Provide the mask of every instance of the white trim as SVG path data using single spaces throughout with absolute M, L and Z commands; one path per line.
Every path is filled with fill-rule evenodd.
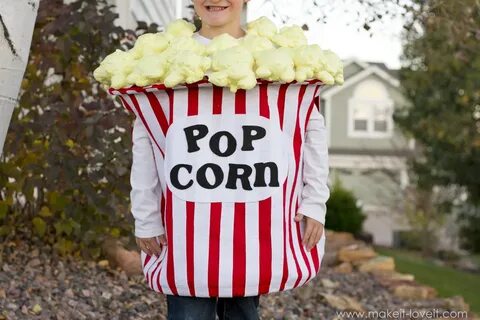
M 415 148 L 415 142 L 416 142 L 414 138 L 409 138 L 408 143 L 408 147 L 410 150 L 414 150 Z
M 178 19 L 182 18 L 182 12 L 183 0 L 176 0 L 175 3 L 176 4 L 175 9 L 175 18 Z
M 400 185 L 402 189 L 409 185 L 409 178 L 407 169 L 402 169 L 400 172 Z
M 366 62 L 364 62 L 356 58 L 350 58 L 346 60 L 345 60 L 344 64 L 344 68 L 348 66 L 353 63 L 355 63 L 362 67 L 364 69 L 366 69 L 371 66 Z
M 326 116 L 327 138 L 327 144 L 329 148 L 331 145 L 331 133 L 332 135 L 331 128 L 332 128 L 331 121 L 331 101 L 330 99 L 326 99 L 324 100 L 325 108 L 325 112 L 324 112 Z M 320 98 L 321 99 L 322 99 L 321 95 Z
M 395 170 L 407 170 L 406 158 L 398 156 L 386 156 L 364 155 L 349 155 L 333 154 L 329 154 L 329 167 L 334 168 L 344 168 L 367 169 L 377 169 L 381 168 Z
M 398 80 L 394 78 L 386 72 L 382 70 L 376 66 L 369 66 L 368 68 L 360 72 L 349 78 L 345 81 L 343 85 L 334 87 L 326 92 L 323 96 L 324 98 L 328 98 L 349 87 L 364 79 L 370 75 L 375 74 L 382 78 L 395 87 L 399 87 L 400 84 Z

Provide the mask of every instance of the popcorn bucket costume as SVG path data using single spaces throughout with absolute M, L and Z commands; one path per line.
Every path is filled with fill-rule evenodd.
M 198 77 L 187 79 L 191 74 L 182 75 L 173 55 L 167 68 L 178 68 L 174 76 L 164 72 L 160 80 L 150 78 L 150 83 L 144 81 L 147 77 L 134 67 L 114 80 L 114 74 L 103 71 L 109 78 L 109 93 L 118 96 L 126 109 L 140 119 L 149 133 L 161 188 L 161 214 L 168 245 L 163 247 L 160 256 L 150 256 L 141 251 L 141 263 L 147 284 L 154 291 L 167 294 L 202 297 L 232 297 L 251 296 L 287 290 L 302 286 L 318 274 L 324 253 L 325 231 L 318 242 L 309 252 L 302 243 L 305 222 L 295 222 L 303 187 L 302 166 L 305 131 L 316 98 L 325 84 L 336 78 L 340 82 L 342 74 L 331 74 L 324 70 L 318 72 L 296 69 L 293 57 L 291 67 L 273 71 L 267 62 L 283 59 L 282 54 L 291 57 L 287 48 L 264 48 L 264 52 L 270 50 L 270 58 L 252 53 L 245 46 L 241 47 L 226 36 L 222 35 L 226 42 L 213 40 L 206 50 L 208 57 L 191 51 L 190 58 L 195 58 Z M 221 64 L 237 54 L 234 60 L 249 65 L 249 56 L 243 57 L 245 51 L 251 55 L 253 79 L 240 70 L 241 76 L 237 76 Z M 175 21 L 167 32 L 178 32 L 183 22 Z M 233 54 L 222 61 L 221 55 L 226 52 Z M 254 23 L 266 25 L 267 21 L 263 18 Z M 257 61 L 256 72 L 253 68 L 253 60 Z M 101 78 L 101 72 L 96 70 L 96 77 Z M 161 54 L 168 50 L 163 47 Z

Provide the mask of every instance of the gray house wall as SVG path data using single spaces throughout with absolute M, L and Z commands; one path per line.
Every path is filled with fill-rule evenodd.
M 408 141 L 394 123 L 394 132 L 392 137 L 384 138 L 349 137 L 348 134 L 348 107 L 348 100 L 352 97 L 355 90 L 361 81 L 339 92 L 332 97 L 330 109 L 331 113 L 330 117 L 331 149 L 348 150 L 353 153 L 362 152 L 366 151 L 370 153 L 377 151 L 385 151 L 389 153 L 393 151 L 401 151 L 408 147 Z M 405 103 L 404 99 L 398 89 L 393 86 L 382 78 L 375 74 L 372 74 L 363 81 L 372 80 L 376 80 L 382 82 L 385 86 L 389 96 L 394 102 L 394 108 L 399 107 Z

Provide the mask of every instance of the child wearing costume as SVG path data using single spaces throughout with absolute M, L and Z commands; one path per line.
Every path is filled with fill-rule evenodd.
M 328 197 L 328 191 L 326 180 L 328 173 L 328 162 L 326 146 L 326 132 L 323 118 L 318 109 L 313 107 L 306 131 L 306 137 L 303 162 L 304 170 L 303 174 L 306 182 L 302 195 L 302 201 L 298 212 L 317 225 L 309 245 L 314 241 L 319 241 L 325 219 L 326 208 L 325 203 Z M 151 221 L 151 219 L 138 219 L 147 212 L 153 213 L 158 212 L 159 197 L 157 197 L 159 184 L 156 180 L 155 166 L 147 132 L 141 121 L 137 117 L 133 131 L 133 144 L 132 189 L 131 199 L 132 205 L 132 212 L 137 216 L 136 221 L 144 224 L 144 228 L 140 229 L 137 236 L 142 236 L 141 230 L 148 229 L 147 236 L 160 236 L 163 232 L 159 214 L 155 214 L 157 221 Z M 167 294 L 168 319 L 181 319 L 214 320 L 216 313 L 220 319 L 258 319 L 259 294 L 248 296 L 218 297 L 198 297 Z M 194 34 L 194 38 L 203 44 L 207 45 L 213 37 L 219 34 L 221 28 L 209 28 Z M 195 7 L 202 21 L 216 20 L 218 13 L 205 12 L 205 7 L 209 5 L 208 1 L 195 1 Z M 213 7 L 219 7 L 223 4 L 233 6 L 238 5 L 239 1 L 210 1 Z M 244 36 L 244 31 L 237 29 L 231 29 L 230 35 L 237 37 Z M 139 184 L 149 187 L 155 186 L 158 190 L 140 187 Z M 231 254 L 235 254 L 235 248 L 232 248 Z M 151 209 L 146 208 L 150 203 Z M 237 2 L 233 5 L 228 2 Z
M 245 30 L 240 27 L 240 16 L 245 0 L 194 0 L 195 10 L 202 22 L 201 30 L 194 33 L 182 21 L 173 23 L 164 34 L 150 34 L 142 37 L 129 53 L 117 52 L 106 58 L 94 74 L 97 80 L 109 80 L 110 94 L 119 96 L 124 106 L 136 116 L 132 133 L 131 210 L 135 220 L 135 236 L 141 251 L 141 263 L 148 287 L 167 296 L 168 319 L 229 319 L 258 319 L 259 295 L 300 287 L 317 276 L 324 253 L 326 202 L 329 198 L 328 179 L 328 152 L 324 119 L 315 104 L 323 85 L 343 82 L 339 60 L 334 54 L 307 44 L 300 27 L 283 27 L 278 34 L 276 28 L 266 17 L 256 20 Z

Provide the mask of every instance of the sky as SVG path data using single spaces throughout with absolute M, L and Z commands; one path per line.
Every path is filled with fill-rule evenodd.
M 359 2 L 347 0 L 349 7 L 342 1 L 336 1 L 335 8 L 327 14 L 327 23 L 315 22 L 316 17 L 310 18 L 305 14 L 302 3 L 307 0 L 288 1 L 284 0 L 274 0 L 278 3 L 284 1 L 285 5 L 278 6 L 287 10 L 291 19 L 288 24 L 296 23 L 300 25 L 307 23 L 309 27 L 307 35 L 310 44 L 317 43 L 323 49 L 329 49 L 333 51 L 342 59 L 356 58 L 366 61 L 385 63 L 389 68 L 396 69 L 400 68 L 400 56 L 402 52 L 401 39 L 401 33 L 403 22 L 401 18 L 384 17 L 382 21 L 372 26 L 373 36 L 361 27 L 363 20 L 356 20 L 356 13 L 352 5 Z M 252 0 L 249 4 L 246 20 L 250 21 L 262 16 L 266 16 L 273 20 L 277 25 L 281 25 L 281 21 L 273 17 L 271 6 L 259 0 Z

